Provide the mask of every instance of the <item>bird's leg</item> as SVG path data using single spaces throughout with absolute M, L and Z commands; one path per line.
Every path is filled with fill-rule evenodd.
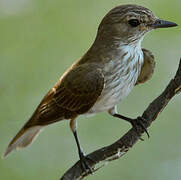
M 109 113 L 110 114 L 114 117 L 116 117 L 124 120 L 130 123 L 131 123 L 131 124 L 138 134 L 138 127 L 141 127 L 146 133 L 149 139 L 150 136 L 146 128 L 147 127 L 145 127 L 143 122 L 147 120 L 141 117 L 140 116 L 134 119 L 127 117 L 126 117 L 122 115 L 118 114 L 116 106 L 114 107 L 108 111 Z M 139 139 L 143 140 L 142 138 Z
M 113 116 L 124 120 L 130 123 L 131 123 L 131 124 L 135 129 L 137 133 L 138 131 L 138 127 L 140 126 L 144 131 L 144 133 L 145 131 L 149 139 L 150 136 L 148 132 L 143 123 L 143 121 L 147 121 L 143 118 L 141 117 L 140 116 L 134 119 L 120 115 L 121 114 L 114 114 Z M 142 138 L 141 140 L 143 140 Z
M 91 158 L 87 157 L 86 156 L 82 150 L 82 148 L 81 148 L 77 134 L 77 127 L 76 118 L 72 119 L 71 119 L 70 123 L 70 127 L 73 133 L 77 146 L 80 160 L 81 166 L 83 170 L 83 171 L 87 171 L 88 170 L 91 174 L 93 171 L 93 170 L 89 162 L 92 161 L 94 162 Z

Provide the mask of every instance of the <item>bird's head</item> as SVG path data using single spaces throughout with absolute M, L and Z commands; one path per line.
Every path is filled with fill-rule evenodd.
M 104 35 L 104 37 L 112 36 L 113 38 L 121 41 L 122 43 L 127 44 L 137 43 L 141 41 L 146 33 L 154 29 L 160 28 L 164 28 L 177 26 L 177 24 L 175 23 L 159 19 L 158 17 L 154 15 L 152 11 L 144 7 L 136 5 L 122 5 L 116 7 L 109 12 L 103 19 L 99 27 L 98 33 Z

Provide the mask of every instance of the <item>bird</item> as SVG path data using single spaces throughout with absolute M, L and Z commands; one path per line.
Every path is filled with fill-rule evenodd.
M 41 131 L 48 125 L 64 120 L 70 120 L 70 127 L 75 139 L 82 168 L 85 169 L 90 169 L 88 162 L 88 158 L 84 153 L 81 147 L 77 133 L 77 120 L 80 115 L 93 115 L 102 112 L 108 112 L 109 115 L 128 121 L 133 126 L 136 132 L 137 126 L 142 127 L 145 132 L 148 133 L 141 122 L 143 120 L 139 117 L 135 118 L 129 118 L 118 113 L 117 106 L 122 100 L 126 98 L 133 88 L 137 85 L 148 81 L 152 76 L 155 66 L 155 61 L 152 52 L 144 48 L 142 48 L 141 43 L 145 35 L 151 31 L 160 28 L 165 28 L 177 26 L 177 24 L 173 22 L 163 20 L 157 17 L 152 11 L 145 7 L 133 4 L 126 4 L 117 6 L 109 11 L 102 20 L 98 28 L 96 37 L 92 45 L 82 57 L 73 63 L 44 97 L 30 118 L 11 141 L 8 146 L 3 156 L 5 157 L 14 150 L 25 148 L 33 142 Z

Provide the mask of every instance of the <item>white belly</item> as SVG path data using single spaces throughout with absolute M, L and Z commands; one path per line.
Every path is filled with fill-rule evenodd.
M 131 91 L 135 85 L 136 82 L 140 73 L 143 62 L 143 56 L 138 55 L 140 56 L 134 56 L 134 59 L 128 62 L 127 61 L 128 56 L 118 61 L 112 61 L 106 66 L 105 71 L 105 86 L 103 91 L 97 101 L 88 113 L 96 113 L 104 111 L 107 111 L 115 106 L 127 96 Z
M 136 82 L 138 75 L 138 73 L 136 73 L 132 81 L 125 81 L 124 78 L 121 78 L 121 79 L 114 82 L 115 83 L 115 87 L 113 88 L 109 88 L 107 87 L 102 93 L 102 94 L 98 100 L 91 109 L 90 112 L 91 113 L 95 113 L 109 110 L 110 109 L 116 105 L 120 102 L 130 93 L 134 86 Z M 112 86 L 111 84 L 110 86 Z

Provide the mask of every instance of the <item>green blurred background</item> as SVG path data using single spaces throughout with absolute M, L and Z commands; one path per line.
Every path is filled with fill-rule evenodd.
M 68 67 L 77 59 L 85 53 L 92 43 L 95 37 L 98 25 L 103 17 L 109 10 L 117 5 L 125 3 L 136 3 L 147 7 L 154 11 L 159 17 L 181 24 L 180 12 L 181 0 L 154 0 L 150 1 L 140 0 L 45 0 L 0 0 L 0 103 L 0 154 L 2 154 L 11 139 L 29 118 L 44 95 L 49 90 Z M 149 130 L 151 137 L 149 141 L 145 135 L 145 142 L 139 142 L 122 158 L 109 164 L 88 178 L 90 180 L 96 180 L 101 179 L 110 180 L 118 180 L 122 179 L 131 180 L 178 180 L 181 176 L 181 133 L 180 129 L 181 123 L 181 95 L 177 95 L 169 104 Z M 6 159 L 0 159 L 0 179 L 9 180 L 33 180 L 31 179 L 55 180 L 59 179 L 64 172 L 74 163 L 78 160 L 77 148 L 70 130 L 68 121 L 64 121 L 47 127 L 40 135 L 31 147 L 12 154 Z M 153 78 L 148 82 L 135 88 L 125 101 L 119 105 L 119 112 L 130 117 L 135 117 L 141 114 L 152 100 L 164 89 L 168 82 L 174 75 L 178 65 L 181 54 L 180 50 L 181 38 L 180 27 L 174 28 L 162 29 L 149 33 L 144 40 L 143 46 L 152 51 L 156 59 L 156 69 Z M 90 118 L 81 117 L 78 123 L 79 127 L 78 132 L 84 151 L 88 153 L 101 147 L 112 143 L 125 133 L 130 127 L 127 123 L 111 117 L 106 113 L 102 113 Z

